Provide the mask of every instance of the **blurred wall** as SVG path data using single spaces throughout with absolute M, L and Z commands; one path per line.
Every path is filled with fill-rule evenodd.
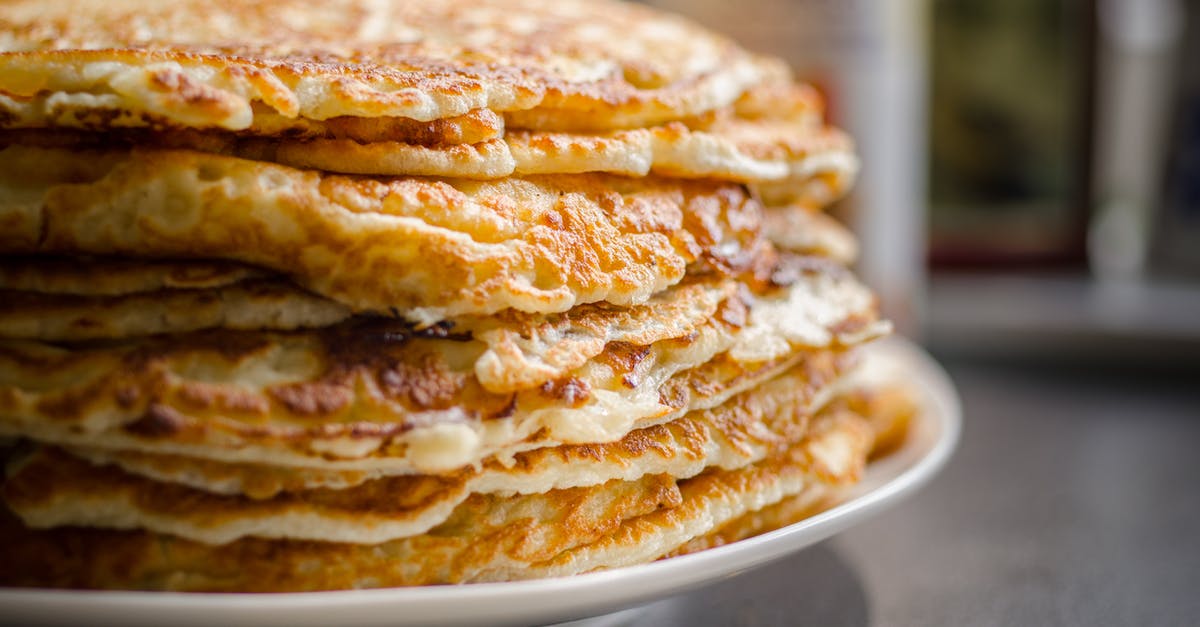
M 827 96 L 830 119 L 854 135 L 863 165 L 856 189 L 834 210 L 855 229 L 861 241 L 860 276 L 880 294 L 885 311 L 902 331 L 912 334 L 918 331 L 925 290 L 925 248 L 928 3 L 924 0 L 747 0 L 732 2 L 719 0 L 652 0 L 647 3 L 688 16 L 737 39 L 750 49 L 783 57 L 794 67 L 799 78 L 814 83 Z

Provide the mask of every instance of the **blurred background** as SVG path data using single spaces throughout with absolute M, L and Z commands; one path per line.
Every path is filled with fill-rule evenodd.
M 782 56 L 827 95 L 832 120 L 855 135 L 864 167 L 856 191 L 833 209 L 855 228 L 863 244 L 859 272 L 881 295 L 889 314 L 909 337 L 917 337 L 939 353 L 1194 367 L 1200 360 L 1200 4 L 1195 0 L 654 0 L 649 3 L 681 13 L 730 34 L 749 48 Z
M 886 311 L 903 333 L 927 346 L 956 382 L 964 406 L 964 430 L 958 451 L 942 474 L 911 501 L 768 570 L 694 595 L 695 624 L 944 625 L 1200 625 L 1200 494 L 1194 479 L 1200 475 L 1200 335 L 1200 0 L 650 0 L 730 34 L 750 48 L 782 56 L 827 95 L 832 121 L 854 133 L 863 165 L 856 191 L 832 210 L 854 227 L 862 243 L 859 273 L 880 294 Z

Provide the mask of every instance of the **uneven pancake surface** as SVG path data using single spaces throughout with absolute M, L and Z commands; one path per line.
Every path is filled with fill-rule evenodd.
M 186 332 L 215 328 L 249 330 L 288 330 L 329 326 L 343 322 L 352 316 L 351 309 L 341 304 L 315 295 L 288 282 L 275 279 L 254 279 L 215 288 L 189 289 L 167 289 L 107 296 L 85 296 L 22 291 L 0 290 L 0 337 L 35 339 L 47 341 L 79 341 Z
M 688 266 L 735 269 L 752 261 L 759 246 L 760 208 L 743 187 L 722 183 L 593 175 L 549 176 L 481 182 L 451 179 L 378 179 L 332 175 L 223 156 L 185 151 L 80 152 L 9 146 L 0 153 L 0 250 L 29 253 L 121 255 L 155 258 L 190 257 L 241 261 L 285 273 L 305 288 L 360 311 L 396 315 L 427 324 L 459 314 L 491 314 L 508 308 L 532 312 L 557 312 L 585 302 L 637 303 L 681 280 Z
M 851 141 L 844 133 L 821 124 L 819 100 L 810 89 L 794 87 L 782 95 L 749 93 L 733 106 L 702 116 L 650 127 L 596 133 L 535 131 L 511 129 L 477 141 L 449 142 L 417 135 L 411 142 L 400 138 L 366 141 L 353 137 L 292 134 L 288 136 L 267 138 L 230 132 L 125 130 L 100 133 L 73 129 L 37 129 L 0 131 L 0 142 L 40 147 L 110 149 L 121 146 L 196 150 L 325 171 L 369 175 L 408 175 L 490 179 L 515 176 L 604 172 L 633 176 L 657 175 L 687 178 L 707 178 L 743 182 L 784 182 L 799 190 L 808 187 L 834 198 L 850 186 L 858 168 Z M 761 100 L 770 100 L 776 111 L 763 113 Z M 767 86 L 760 91 L 775 92 L 781 89 Z
M 98 467 L 64 451 L 43 447 L 15 465 L 2 492 L 8 505 L 32 527 L 73 525 L 118 528 L 143 528 L 209 543 L 224 543 L 246 536 L 368 543 L 376 543 L 425 532 L 446 519 L 457 505 L 474 493 L 527 494 L 604 483 L 612 479 L 634 480 L 650 474 L 666 474 L 682 480 L 712 467 L 734 469 L 755 462 L 801 439 L 811 412 L 837 392 L 826 363 L 808 363 L 767 383 L 737 395 L 717 407 L 688 414 L 669 423 L 637 430 L 612 443 L 568 445 L 521 452 L 509 460 L 493 460 L 444 475 L 415 475 L 361 479 L 362 473 L 298 472 L 253 465 L 231 465 L 180 458 L 133 455 L 132 466 L 125 451 L 91 456 L 114 464 Z M 146 479 L 117 469 L 130 466 Z M 258 496 L 244 495 L 248 484 Z M 175 480 L 191 481 L 194 487 L 178 484 Z
M 915 405 L 900 369 L 878 366 L 862 345 L 890 331 L 872 294 L 845 268 L 858 254 L 853 236 L 821 211 L 850 188 L 859 170 L 851 138 L 826 123 L 819 92 L 794 82 L 782 61 L 751 54 L 724 37 L 642 5 L 601 0 L 327 0 L 176 0 L 12 0 L 0 4 L 0 466 L 0 585 L 199 591 L 301 591 L 498 581 L 570 575 L 645 563 L 731 542 L 792 522 L 834 502 L 872 460 L 902 445 Z
M 804 439 L 754 464 L 731 470 L 713 469 L 681 482 L 664 475 L 648 475 L 633 481 L 614 480 L 598 485 L 513 497 L 475 495 L 463 502 L 445 522 L 423 534 L 373 545 L 247 538 L 218 547 L 141 531 L 108 531 L 72 527 L 43 531 L 25 531 L 6 520 L 0 532 L 16 551 L 0 570 L 0 581 L 13 585 L 199 590 L 310 590 L 518 579 L 572 574 L 650 561 L 747 513 L 795 495 L 823 490 L 855 480 L 874 438 L 867 421 L 849 411 L 838 410 L 821 413 Z
M 287 280 L 258 271 L 217 276 L 204 275 L 209 263 L 138 264 L 107 259 L 76 260 L 80 270 L 74 274 L 52 263 L 47 268 L 33 258 L 0 258 L 0 337 L 56 342 L 77 342 L 195 331 L 205 329 L 284 330 L 330 326 L 351 319 L 352 313 L 346 306 L 311 294 Z M 685 336 L 716 312 L 719 304 L 740 289 L 738 280 L 713 276 L 684 280 L 638 305 L 618 307 L 602 303 L 585 304 L 559 314 L 530 314 L 508 311 L 492 316 L 463 316 L 443 324 L 457 334 L 484 341 L 491 347 L 486 362 L 477 371 L 493 391 L 537 385 L 583 363 L 610 342 L 620 341 L 646 344 L 658 339 Z M 163 264 L 195 280 L 172 279 L 163 287 Z M 8 289 L 9 284 L 25 289 Z
M 531 446 L 527 439 L 537 434 L 543 443 L 612 441 L 641 425 L 669 420 L 691 409 L 715 404 L 795 363 L 806 350 L 852 346 L 887 330 L 876 320 L 873 296 L 847 275 L 830 274 L 815 268 L 777 279 L 791 283 L 746 303 L 745 296 L 725 298 L 712 317 L 683 335 L 646 344 L 588 342 L 583 364 L 527 389 L 505 391 L 505 362 L 521 369 L 521 355 L 504 357 L 504 338 L 493 338 L 500 351 L 441 326 L 418 332 L 384 321 L 287 334 L 219 332 L 143 339 L 70 350 L 28 341 L 0 341 L 0 432 L 64 444 L 178 453 L 232 461 L 249 461 L 350 470 L 386 467 L 444 471 L 514 447 Z M 560 362 L 560 369 L 572 367 L 578 356 Z
M 752 85 L 787 74 L 779 62 L 753 57 L 725 39 L 684 20 L 635 5 L 611 2 L 506 0 L 426 2 L 333 0 L 317 4 L 292 0 L 235 3 L 72 0 L 48 4 L 34 0 L 6 3 L 0 11 L 0 106 L 7 126 L 73 126 L 93 128 L 152 125 L 236 129 L 266 125 L 278 118 L 401 117 L 424 121 L 465 115 L 480 108 L 509 113 L 514 125 L 538 129 L 625 128 L 657 123 L 729 105 Z

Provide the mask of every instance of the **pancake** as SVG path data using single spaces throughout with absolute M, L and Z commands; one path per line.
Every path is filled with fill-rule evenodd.
M 813 170 L 812 175 L 798 178 L 794 177 L 776 181 L 764 181 L 754 185 L 754 189 L 760 200 L 768 206 L 780 206 L 797 205 L 810 210 L 818 210 L 826 207 L 844 196 L 852 185 L 856 170 L 840 169 L 836 167 L 827 167 Z
M 69 125 L 26 128 L 21 126 L 13 128 L 0 123 L 0 144 L 14 143 L 53 147 L 77 144 L 90 146 L 147 144 L 162 147 L 192 147 L 203 150 L 215 151 L 237 139 L 248 140 L 272 138 L 292 142 L 308 142 L 318 140 L 346 140 L 362 144 L 387 143 L 432 148 L 477 144 L 504 137 L 505 125 L 502 115 L 487 109 L 478 109 L 461 116 L 424 122 L 405 118 L 387 117 L 379 118 L 339 117 L 322 120 L 292 118 L 257 110 L 254 125 L 237 131 L 217 129 L 160 128 L 156 126 L 142 126 L 89 129 Z
M 844 371 L 858 363 L 848 356 L 814 355 L 774 380 L 737 395 L 714 409 L 691 412 L 676 421 L 635 430 L 615 442 L 548 447 L 517 453 L 509 458 L 491 458 L 478 465 L 439 475 L 412 476 L 395 481 L 452 481 L 465 491 L 529 493 L 600 482 L 613 478 L 631 479 L 647 473 L 668 472 L 674 476 L 689 476 L 710 465 L 731 468 L 759 459 L 774 443 L 795 441 L 794 434 L 803 432 L 809 412 L 824 406 L 831 397 L 847 394 Z M 235 464 L 185 457 L 76 447 L 68 450 L 70 454 L 98 465 L 113 465 L 128 473 L 222 495 L 242 495 L 255 500 L 270 499 L 284 493 L 300 493 L 316 489 L 343 490 L 391 476 L 380 471 L 336 471 L 255 464 Z M 867 394 L 865 390 L 855 389 L 853 395 Z
M 0 132 L 0 142 L 39 147 L 111 148 L 116 146 L 190 149 L 331 172 L 373 175 L 414 175 L 490 179 L 516 175 L 604 172 L 634 176 L 657 175 L 690 178 L 713 178 L 746 183 L 790 180 L 800 187 L 806 181 L 835 181 L 848 189 L 858 169 L 851 140 L 839 130 L 824 127 L 810 112 L 820 108 L 810 90 L 793 87 L 789 102 L 781 95 L 770 96 L 780 113 L 776 115 L 760 115 L 756 105 L 746 105 L 749 117 L 738 117 L 736 106 L 705 116 L 654 127 L 595 133 L 576 133 L 512 130 L 479 142 L 425 144 L 398 140 L 363 141 L 352 137 L 303 137 L 265 138 L 228 133 L 189 131 L 130 131 L 99 133 L 77 130 L 41 129 Z M 750 101 L 768 99 L 751 93 L 744 97 Z
M 112 296 L 83 296 L 0 290 L 0 337 L 37 339 L 54 342 L 120 338 L 141 335 L 177 333 L 216 328 L 250 330 L 288 330 L 329 326 L 348 320 L 353 313 L 344 305 L 316 296 L 285 281 L 258 278 L 214 289 L 170 289 Z
M 568 575 L 650 561 L 745 514 L 789 497 L 854 481 L 862 467 L 873 434 L 862 418 L 845 411 L 820 415 L 804 441 L 752 465 L 734 470 L 711 469 L 695 477 L 677 482 L 666 475 L 648 475 L 636 481 L 611 481 L 599 485 L 512 497 L 474 495 L 461 504 L 446 521 L 424 534 L 377 544 L 360 544 L 248 538 L 217 546 L 141 531 L 109 531 L 76 527 L 31 532 L 10 521 L 0 524 L 0 543 L 12 549 L 0 572 L 3 585 L 51 585 L 62 587 L 264 591 L 311 590 L 507 580 Z
M 36 260 L 26 259 L 9 263 L 0 258 L 0 337 L 57 342 L 76 342 L 195 331 L 205 329 L 286 330 L 329 326 L 348 320 L 352 314 L 345 306 L 316 296 L 282 279 L 225 276 L 227 284 L 201 288 L 160 288 L 154 285 L 159 269 L 148 263 L 140 276 L 132 262 L 124 277 L 104 277 L 94 286 L 82 284 L 88 277 L 103 273 L 105 267 L 122 266 L 120 262 L 88 260 L 76 277 L 59 267 L 42 274 Z M 457 317 L 452 324 L 457 334 L 466 334 L 489 344 L 488 360 L 477 368 L 480 377 L 489 390 L 500 391 L 531 387 L 561 375 L 599 353 L 606 343 L 618 341 L 647 344 L 657 340 L 686 335 L 716 311 L 719 304 L 740 288 L 736 280 L 711 277 L 687 280 L 657 294 L 644 303 L 621 308 L 601 303 L 582 305 L 560 314 L 526 314 L 509 311 L 493 316 Z M 60 291 L 48 292 L 4 289 L 4 280 L 27 287 L 47 286 Z M 149 284 L 146 291 L 132 291 L 142 282 Z M 201 272 L 207 264 L 200 262 L 196 270 Z M 185 271 L 185 264 L 172 264 Z
M 813 255 L 828 258 L 847 265 L 853 263 L 858 255 L 858 243 L 852 232 L 829 215 L 805 206 L 798 204 L 778 207 L 766 207 L 763 216 L 763 233 L 779 249 L 805 255 Z
M 0 114 L 6 126 L 72 126 L 92 129 L 133 126 L 244 129 L 255 125 L 258 110 L 287 118 L 400 117 L 423 121 L 461 116 L 478 109 L 507 112 L 513 126 L 546 130 L 586 130 L 643 127 L 709 111 L 732 103 L 752 85 L 787 74 L 781 62 L 750 56 L 730 41 L 679 18 L 634 5 L 610 2 L 507 0 L 429 2 L 333 0 L 319 4 L 297 0 L 221 3 L 186 0 L 167 4 L 147 1 L 75 0 L 51 3 L 28 0 L 4 3 L 0 13 Z
M 363 143 L 348 139 L 280 140 L 238 140 L 213 137 L 157 136 L 142 144 L 162 143 L 325 171 L 358 174 L 448 176 L 483 179 L 540 174 L 603 172 L 634 176 L 656 175 L 686 178 L 710 178 L 747 183 L 785 181 L 801 189 L 807 181 L 818 179 L 827 187 L 822 191 L 834 200 L 851 185 L 859 167 L 850 140 L 837 129 L 808 128 L 786 119 L 748 121 L 726 116 L 714 122 L 698 123 L 673 122 L 665 125 L 595 134 L 517 130 L 508 130 L 503 137 L 474 144 L 426 146 L 392 142 Z M 37 145 L 52 139 L 26 135 L 0 136 L 0 141 Z M 86 138 L 71 138 L 78 143 L 91 144 Z
M 485 575 L 481 580 L 497 581 L 503 578 L 522 579 L 563 576 L 644 563 L 666 556 L 691 539 L 704 536 L 745 515 L 789 498 L 816 499 L 858 480 L 863 469 L 865 453 L 871 446 L 871 433 L 858 416 L 847 411 L 818 417 L 813 426 L 814 432 L 801 443 L 785 453 L 741 469 L 729 471 L 711 471 L 679 483 L 683 503 L 677 508 L 665 508 L 622 524 L 620 529 L 599 541 L 564 552 L 545 562 L 532 565 L 524 574 L 511 571 Z
M 160 289 L 109 296 L 97 296 L 0 290 L 0 337 L 63 343 L 108 340 L 213 328 L 282 330 L 330 325 L 350 319 L 345 307 L 315 297 L 283 281 L 251 278 L 208 289 Z M 743 305 L 745 285 L 736 279 L 691 278 L 651 297 L 647 302 L 625 308 L 601 303 L 582 305 L 563 313 L 543 315 L 507 311 L 493 316 L 457 318 L 442 325 L 439 331 L 483 342 L 487 347 L 475 363 L 474 374 L 484 388 L 497 394 L 535 387 L 565 376 L 602 352 L 608 344 L 616 342 L 639 346 L 692 334 L 719 310 L 723 303 L 736 295 Z M 9 274 L 27 284 L 47 284 L 89 292 L 94 290 L 74 283 L 117 263 L 91 260 L 79 277 L 67 277 L 52 265 L 49 274 L 39 274 L 36 266 L 11 268 Z M 125 281 L 100 281 L 99 291 L 125 290 L 142 281 L 150 282 L 161 268 L 146 267 L 146 275 L 138 276 L 130 267 Z M 809 285 L 815 299 L 822 285 L 816 280 Z M 371 318 L 357 318 L 358 323 L 371 323 Z
M 0 151 L 0 250 L 12 253 L 90 254 L 161 258 L 191 257 L 240 261 L 286 274 L 306 289 L 349 306 L 354 311 L 398 315 L 426 325 L 456 315 L 486 315 L 510 308 L 537 313 L 559 312 L 585 302 L 638 303 L 682 279 L 685 269 L 736 269 L 752 262 L 758 246 L 760 207 L 741 186 L 711 182 L 591 175 L 550 176 L 482 182 L 445 179 L 373 179 L 323 174 L 270 164 L 190 151 L 89 152 L 12 147 Z
M 169 290 L 194 290 L 220 288 L 249 280 L 265 278 L 270 274 L 262 270 L 230 262 L 195 260 L 137 260 L 113 258 L 59 258 L 47 256 L 9 257 L 0 257 L 0 290 L 35 293 L 86 296 L 110 296 L 136 294 Z
M 503 116 L 489 109 L 476 109 L 459 116 L 437 119 L 424 122 L 402 117 L 357 117 L 343 116 L 320 120 L 290 117 L 271 112 L 260 106 L 256 110 L 251 126 L 237 133 L 245 137 L 278 137 L 293 140 L 349 140 L 361 143 L 394 142 L 424 146 L 445 146 L 463 144 L 475 144 L 502 137 L 505 128 Z M 172 129 L 172 133 L 188 134 L 185 129 Z
M 849 139 L 839 131 L 819 128 L 811 129 L 788 119 L 751 121 L 725 116 L 714 121 L 690 127 L 680 121 L 652 128 L 618 131 L 603 135 L 510 131 L 505 137 L 515 161 L 514 172 L 519 175 L 547 173 L 611 172 L 640 177 L 649 174 L 687 178 L 710 178 L 746 182 L 793 181 L 798 184 L 821 175 L 840 181 L 848 188 L 859 167 Z
M 111 258 L 24 257 L 0 257 L 0 337 L 70 342 L 196 331 L 211 328 L 283 330 L 329 326 L 351 318 L 352 312 L 343 305 L 318 296 L 266 271 L 231 263 L 203 261 L 163 261 Z M 489 389 L 499 389 L 499 377 L 508 377 L 511 385 L 525 385 L 531 376 L 545 376 L 548 367 L 561 375 L 560 361 L 578 366 L 607 342 L 622 341 L 644 344 L 651 338 L 679 337 L 716 311 L 716 304 L 738 287 L 734 279 L 703 277 L 686 279 L 638 305 L 619 307 L 598 303 L 579 306 L 560 314 L 526 314 L 508 311 L 492 316 L 463 316 L 453 320 L 455 330 L 489 342 L 497 358 L 520 359 L 522 367 L 493 368 Z M 844 264 L 852 262 L 857 248 L 852 234 L 826 215 L 799 207 L 769 208 L 765 214 L 765 232 L 779 246 L 803 255 L 825 257 Z
M 0 585 L 249 591 L 322 589 L 447 582 L 476 575 L 480 570 L 511 567 L 586 543 L 616 528 L 626 519 L 679 503 L 678 487 L 671 478 L 659 474 L 641 480 L 514 498 L 478 494 L 459 507 L 451 518 L 428 534 L 375 545 L 250 539 L 218 547 L 142 532 L 118 532 L 81 528 L 65 528 L 33 533 L 6 519 L 0 523 L 0 539 L 8 558 L 0 569 Z M 338 568 L 339 584 L 320 573 Z M 250 574 L 259 583 L 241 582 L 238 573 Z
M 872 458 L 901 446 L 917 403 L 893 365 L 862 367 L 860 346 L 890 331 L 873 296 L 845 267 L 857 254 L 853 237 L 819 211 L 847 192 L 859 170 L 851 138 L 826 124 L 816 90 L 794 83 L 782 60 L 760 57 L 684 19 L 610 0 L 448 0 L 255 0 L 150 2 L 146 0 L 13 0 L 0 5 L 0 462 L 7 470 L 0 492 L 0 585 L 200 591 L 296 591 L 500 581 L 569 575 L 644 563 L 736 540 L 797 519 L 839 498 Z
M 692 409 L 710 407 L 792 365 L 811 350 L 855 345 L 887 331 L 887 326 L 877 320 L 873 295 L 847 275 L 830 274 L 817 267 L 793 267 L 790 278 L 782 267 L 772 278 L 789 286 L 754 296 L 725 299 L 712 317 L 685 336 L 641 346 L 615 341 L 574 371 L 536 387 L 508 393 L 491 392 L 481 384 L 476 372 L 487 369 L 487 344 L 436 326 L 421 332 L 383 321 L 293 333 L 223 331 L 142 339 L 69 350 L 35 342 L 0 341 L 0 435 L 23 435 L 52 443 L 189 455 L 233 462 L 253 462 L 347 470 L 390 467 L 425 473 L 453 469 L 496 453 L 558 443 L 590 443 L 617 440 L 633 428 L 670 420 Z
M 721 546 L 773 531 L 814 516 L 837 504 L 842 490 L 825 486 L 813 486 L 808 489 L 759 510 L 748 512 L 727 522 L 716 531 L 692 539 L 664 556 L 667 558 L 681 556 Z
M 494 460 L 447 475 L 414 475 L 375 479 L 340 489 L 306 487 L 256 499 L 234 494 L 218 494 L 160 480 L 165 475 L 182 475 L 207 484 L 206 476 L 225 477 L 220 488 L 238 487 L 273 475 L 290 484 L 286 472 L 250 465 L 216 468 L 219 464 L 176 458 L 141 460 L 151 470 L 165 466 L 168 471 L 151 480 L 121 471 L 123 452 L 113 455 L 116 465 L 97 466 L 58 449 L 42 447 L 11 468 L 3 493 L 6 504 L 32 528 L 74 525 L 110 528 L 141 528 L 213 544 L 223 544 L 247 536 L 363 543 L 376 543 L 423 533 L 444 521 L 471 493 L 536 494 L 551 490 L 602 484 L 614 479 L 630 481 L 658 473 L 686 479 L 710 467 L 736 469 L 764 459 L 769 452 L 783 450 L 803 437 L 812 405 L 825 401 L 837 385 L 816 387 L 806 378 L 815 368 L 801 368 L 734 397 L 714 409 L 690 413 L 669 423 L 632 432 L 617 442 L 553 447 L 520 453 L 509 462 Z
M 910 422 L 920 410 L 911 385 L 901 380 L 867 382 L 860 367 L 856 381 L 843 381 L 841 385 L 854 390 L 849 394 L 843 394 L 836 398 L 825 411 L 848 411 L 867 420 L 874 434 L 868 462 L 886 457 L 904 443 Z M 671 556 L 688 554 L 727 544 L 782 528 L 810 517 L 836 505 L 845 498 L 845 489 L 834 488 L 804 492 L 759 510 L 747 513 L 730 521 L 711 533 L 692 539 L 672 552 Z M 865 360 L 871 367 L 883 361 L 877 356 Z

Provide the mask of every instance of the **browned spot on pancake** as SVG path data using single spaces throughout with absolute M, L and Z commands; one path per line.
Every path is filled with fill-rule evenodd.
M 682 215 L 684 227 L 695 235 L 698 244 L 705 247 L 710 246 L 721 239 L 723 230 L 718 219 L 720 209 L 714 200 L 705 198 L 691 199 Z
M 467 382 L 464 373 L 453 373 L 448 370 L 445 363 L 432 355 L 426 355 L 419 366 L 400 361 L 393 362 L 381 370 L 378 375 L 378 380 L 385 393 L 392 397 L 405 397 L 415 406 L 422 409 L 443 408 L 451 405 L 459 391 L 463 389 Z
M 260 395 L 226 386 L 215 385 L 201 382 L 183 382 L 179 388 L 180 400 L 197 408 L 206 409 L 215 407 L 225 411 L 248 414 L 265 415 L 269 410 L 269 405 Z
M 153 438 L 173 436 L 184 430 L 188 422 L 187 418 L 172 408 L 157 404 L 151 404 L 142 418 L 125 425 L 124 430 L 132 434 Z
M 318 382 L 316 383 L 302 383 L 270 387 L 269 393 L 293 413 L 301 415 L 325 415 L 332 414 L 346 407 L 353 400 L 353 392 L 345 386 L 333 383 Z
M 271 340 L 261 334 L 250 332 L 223 332 L 219 329 L 180 336 L 184 340 L 176 344 L 172 338 L 163 338 L 161 344 L 148 344 L 145 350 L 149 356 L 161 357 L 164 346 L 179 347 L 194 346 L 216 351 L 222 358 L 231 361 L 239 361 L 247 359 L 260 352 L 272 348 Z
M 673 379 L 659 388 L 659 403 L 664 406 L 674 409 L 681 409 L 687 405 L 689 398 L 688 392 L 682 386 L 675 384 Z
M 562 229 L 564 224 L 561 214 L 552 212 L 548 212 L 542 216 L 542 220 L 545 225 L 555 230 Z
M 735 297 L 724 300 L 718 307 L 715 317 L 729 325 L 735 328 L 742 328 L 748 323 L 749 309 L 744 301 L 741 298 Z
M 223 94 L 216 89 L 193 80 L 181 72 L 169 70 L 154 71 L 150 76 L 151 82 L 163 92 L 169 92 L 178 97 L 191 106 L 209 106 L 219 110 L 227 101 Z
M 603 362 L 612 366 L 615 372 L 621 374 L 622 384 L 631 389 L 636 388 L 639 384 L 646 368 L 640 368 L 651 351 L 651 346 L 641 346 L 623 342 L 611 342 L 599 357 Z
M 590 386 L 584 381 L 574 377 L 544 383 L 539 389 L 544 396 L 554 399 L 560 399 L 570 406 L 577 407 L 583 404 L 590 396 Z
M 695 454 L 699 452 L 695 444 L 702 447 L 704 439 L 701 427 L 695 421 L 681 420 L 669 425 L 659 425 L 632 431 L 619 441 L 608 445 L 596 445 L 604 456 L 612 457 L 611 453 L 606 453 L 605 448 L 618 448 L 625 456 L 636 457 L 652 451 L 665 458 L 672 458 L 680 453 Z M 682 445 L 677 449 L 672 443 Z

